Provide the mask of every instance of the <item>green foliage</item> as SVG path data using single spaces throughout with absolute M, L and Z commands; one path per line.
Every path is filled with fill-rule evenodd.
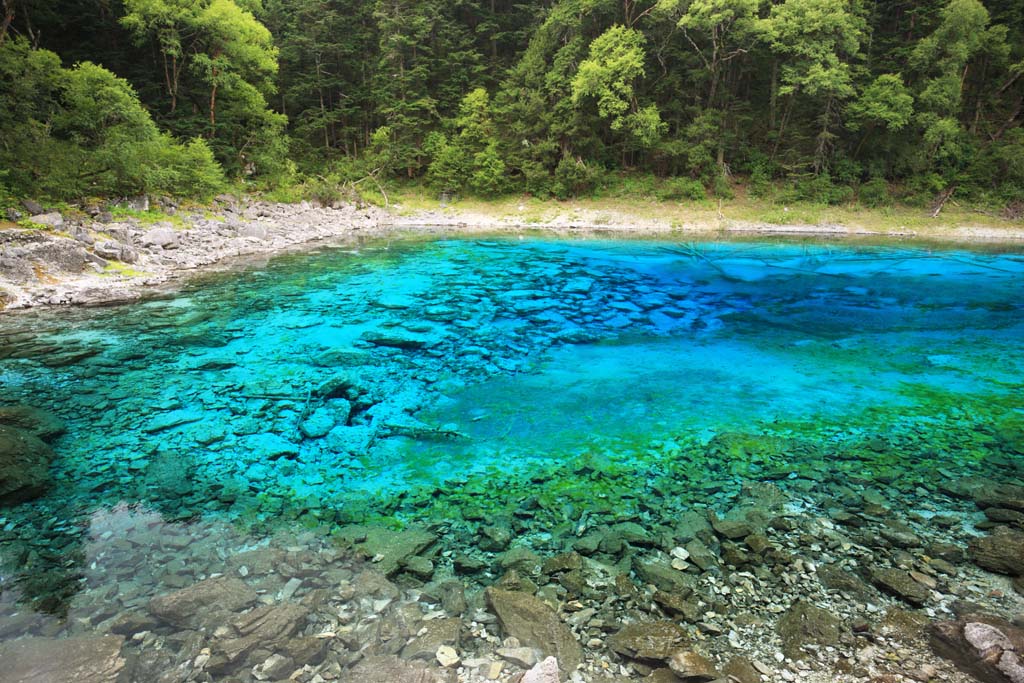
M 129 0 L 52 3 L 17 0 L 14 20 L 0 43 L 0 151 L 8 193 L 43 192 L 65 196 L 162 188 L 181 194 L 209 194 L 220 184 L 218 164 L 236 181 L 253 188 L 286 187 L 281 196 L 301 196 L 302 188 L 339 173 L 343 185 L 372 174 L 380 182 L 397 175 L 449 193 L 493 195 L 515 192 L 566 197 L 592 193 L 695 194 L 698 186 L 719 197 L 731 196 L 730 177 L 745 177 L 752 196 L 771 197 L 777 185 L 786 201 L 846 202 L 853 186 L 867 202 L 884 183 L 922 205 L 955 183 L 959 200 L 995 202 L 1019 201 L 1024 57 L 1024 8 L 1009 0 L 927 0 L 917 3 L 866 3 L 859 0 L 548 0 L 542 3 L 505 0 Z M 45 49 L 32 50 L 15 36 L 31 36 Z
M 24 40 L 11 40 L 0 46 L 0 83 L 8 93 L 31 87 L 32 94 L 0 100 L 0 119 L 3 123 L 3 143 L 0 147 L 0 162 L 7 170 L 8 182 L 15 193 L 65 199 L 83 197 L 154 193 L 188 196 L 212 196 L 224 180 L 207 144 L 198 139 L 182 145 L 158 129 L 128 83 L 99 66 L 87 62 L 65 70 L 54 53 L 31 49 Z
M 665 180 L 660 186 L 656 192 L 656 197 L 662 201 L 671 201 L 688 200 L 697 201 L 706 199 L 707 195 L 706 189 L 702 183 L 694 179 L 690 178 L 680 177 Z
M 557 198 L 563 200 L 584 195 L 592 191 L 599 181 L 601 174 L 599 169 L 591 167 L 581 159 L 572 157 L 567 155 L 562 158 L 555 170 L 552 192 Z
M 861 204 L 868 207 L 875 208 L 890 205 L 892 199 L 887 182 L 882 178 L 873 178 L 859 187 L 858 198 Z

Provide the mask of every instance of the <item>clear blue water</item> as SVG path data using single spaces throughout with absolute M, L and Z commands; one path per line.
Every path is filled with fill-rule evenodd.
M 828 468 L 928 488 L 953 466 L 977 472 L 1018 455 L 1024 396 L 1024 255 L 911 248 L 770 244 L 451 239 L 332 249 L 273 260 L 264 267 L 204 278 L 172 296 L 108 308 L 34 312 L 0 317 L 0 403 L 38 406 L 61 416 L 69 430 L 55 443 L 54 484 L 42 499 L 0 511 L 5 563 L 25 572 L 24 545 L 73 546 L 96 512 L 137 506 L 167 520 L 226 520 L 256 530 L 286 521 L 329 531 L 345 523 L 376 520 L 391 525 L 456 519 L 468 529 L 534 499 L 546 513 L 531 530 L 539 543 L 593 513 L 654 508 L 663 499 L 667 515 L 690 499 L 714 506 L 708 492 L 736 491 L 747 480 L 805 477 Z

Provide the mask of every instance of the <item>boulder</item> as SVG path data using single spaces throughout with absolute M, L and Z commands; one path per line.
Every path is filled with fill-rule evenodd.
M 27 406 L 9 406 L 0 408 L 0 425 L 8 426 L 23 430 L 44 441 L 51 442 L 66 431 L 66 427 L 61 419 L 49 412 L 35 407 Z
M 1012 576 L 1024 576 L 1024 532 L 1001 528 L 991 535 L 973 539 L 968 546 L 969 554 L 974 563 L 983 568 L 995 572 Z
M 26 199 L 21 202 L 22 207 L 31 215 L 36 215 L 45 213 L 45 208 L 40 204 L 34 200 Z
M 0 644 L 1 679 L 9 683 L 115 683 L 125 665 L 125 660 L 121 655 L 121 648 L 124 639 L 120 636 L 80 637 L 66 639 L 26 638 Z
M 983 683 L 1024 683 L 1024 630 L 998 618 L 982 615 L 968 615 L 960 619 L 935 623 L 930 630 L 930 643 L 936 654 L 950 660 L 959 668 Z
M 53 228 L 59 228 L 63 226 L 64 222 L 63 216 L 58 212 L 50 212 L 31 216 L 28 220 L 32 223 Z
M 638 623 L 627 625 L 607 640 L 609 647 L 619 655 L 632 659 L 651 661 L 665 661 L 687 644 L 689 640 L 684 630 L 672 621 L 663 621 Z
M 553 656 L 557 658 L 563 672 L 568 673 L 576 669 L 582 660 L 582 649 L 572 632 L 549 606 L 534 596 L 524 593 L 489 588 L 484 592 L 488 604 L 497 617 L 506 637 L 514 637 L 524 646 L 537 648 L 546 656 Z
M 182 628 L 188 628 L 203 622 L 212 609 L 220 611 L 237 612 L 255 603 L 257 599 L 257 593 L 241 580 L 235 578 L 219 577 L 205 580 L 175 592 L 155 597 L 149 602 L 149 610 L 153 615 L 170 624 Z
M 48 486 L 50 481 L 50 464 L 54 456 L 52 449 L 39 438 L 28 432 L 13 427 L 0 425 L 0 506 L 16 504 L 40 496 Z
M 974 499 L 977 505 L 983 509 L 992 508 L 999 508 L 1020 511 L 1024 511 L 1024 486 L 1019 486 L 1008 484 L 999 484 L 993 487 L 982 487 L 975 494 Z
M 171 249 L 176 248 L 179 244 L 179 235 L 172 227 L 153 227 L 140 238 L 140 242 L 143 246 L 158 247 L 165 249 Z
M 782 616 L 777 625 L 777 631 L 782 642 L 782 652 L 791 659 L 799 659 L 805 656 L 804 645 L 835 646 L 839 639 L 841 621 L 830 612 L 804 601 L 796 601 Z

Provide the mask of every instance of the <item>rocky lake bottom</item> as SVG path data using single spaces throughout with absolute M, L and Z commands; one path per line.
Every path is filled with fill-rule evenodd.
M 0 681 L 294 681 L 372 683 L 618 681 L 961 681 L 1024 682 L 1024 258 L 1020 253 L 800 242 L 720 243 L 465 238 L 356 242 L 195 280 L 181 291 L 126 305 L 17 312 L 0 321 Z

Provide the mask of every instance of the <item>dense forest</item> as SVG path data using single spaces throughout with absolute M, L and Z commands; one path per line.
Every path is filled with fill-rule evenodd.
M 235 181 L 262 188 L 313 177 L 334 184 L 371 177 L 380 182 L 411 178 L 441 192 L 487 196 L 516 192 L 561 198 L 586 194 L 627 177 L 659 178 L 667 198 L 728 197 L 739 184 L 755 196 L 783 190 L 793 201 L 885 203 L 892 198 L 925 203 L 952 191 L 976 201 L 1004 205 L 1024 200 L 1024 2 L 1015 0 L 323 0 L 0 0 L 0 189 L 9 196 L 37 195 L 63 199 L 144 192 L 202 196 Z

